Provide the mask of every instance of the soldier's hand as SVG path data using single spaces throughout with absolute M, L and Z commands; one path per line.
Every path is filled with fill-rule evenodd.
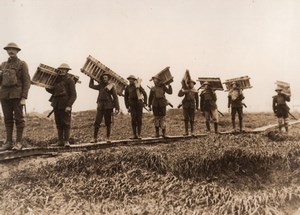
M 116 109 L 115 112 L 115 114 L 118 114 L 119 113 L 119 109 Z
M 66 107 L 65 110 L 65 112 L 71 112 L 71 107 Z
M 20 103 L 21 107 L 22 106 L 26 105 L 26 99 L 25 98 L 21 98 Z

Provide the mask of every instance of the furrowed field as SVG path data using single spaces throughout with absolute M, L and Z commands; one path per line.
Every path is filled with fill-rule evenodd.
M 290 128 L 289 135 L 279 134 L 276 129 L 257 134 L 244 133 L 235 135 L 231 134 L 221 135 L 213 133 L 201 138 L 165 144 L 145 145 L 131 144 L 100 150 L 84 152 L 66 153 L 53 157 L 44 156 L 25 158 L 21 160 L 6 161 L 0 163 L 0 214 L 244 214 L 300 214 L 300 125 L 295 125 Z M 27 119 L 27 125 L 25 140 L 27 146 L 45 146 L 56 142 L 56 132 L 53 120 L 46 117 L 29 115 Z M 88 142 L 92 139 L 95 111 L 73 113 L 72 138 L 71 143 L 76 144 Z M 131 137 L 130 118 L 125 114 L 115 115 L 112 139 L 122 139 Z M 245 114 L 245 130 L 276 123 L 276 119 L 271 113 Z M 183 135 L 183 123 L 181 110 L 173 109 L 168 112 L 168 135 Z M 151 114 L 144 114 L 143 137 L 154 136 L 154 128 Z M 230 116 L 220 117 L 220 131 L 226 131 L 231 129 Z M 204 133 L 204 119 L 198 112 L 196 129 L 197 133 Z M 1 124 L 1 134 L 4 138 L 3 124 Z M 104 126 L 99 133 L 104 134 Z M 296 117 L 300 115 L 295 113 Z

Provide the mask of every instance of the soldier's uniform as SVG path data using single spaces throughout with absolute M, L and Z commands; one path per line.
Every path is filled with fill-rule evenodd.
M 45 90 L 53 95 L 48 99 L 51 103 L 52 108 L 53 106 L 55 121 L 56 125 L 58 134 L 58 141 L 57 146 L 70 146 L 69 142 L 71 125 L 71 108 L 77 97 L 76 89 L 75 87 L 75 83 L 72 78 L 70 78 L 67 74 L 61 75 L 59 74 L 54 85 L 54 88 Z M 64 69 L 68 71 L 72 69 L 66 64 L 61 64 L 57 70 Z
M 195 112 L 199 107 L 199 95 L 197 90 L 193 87 L 189 87 L 188 89 L 181 89 L 178 94 L 179 97 L 183 97 L 184 95 L 184 99 L 182 101 L 183 113 L 185 125 L 185 135 L 188 135 L 188 125 L 190 122 L 191 130 L 191 134 L 193 135 L 194 130 Z M 195 81 L 191 80 L 189 81 L 193 83 L 194 84 L 196 84 Z
M 101 78 L 102 79 L 99 84 L 94 84 L 94 83 L 93 79 L 90 79 L 89 87 L 94 90 L 98 90 L 99 92 L 97 100 L 97 110 L 96 117 L 94 125 L 94 140 L 91 142 L 97 142 L 98 134 L 100 127 L 100 125 L 104 117 L 106 128 L 106 136 L 107 140 L 109 140 L 111 132 L 111 128 L 112 118 L 113 109 L 115 108 L 117 112 L 118 112 L 120 108 L 119 105 L 118 97 L 116 92 L 115 85 L 111 83 L 103 81 L 104 76 L 106 76 L 108 80 L 109 76 L 109 75 L 105 73 L 103 74 Z
M 143 106 L 147 106 L 147 95 L 145 91 L 141 86 L 138 89 L 134 83 L 137 80 L 135 76 L 132 75 L 127 78 L 130 82 L 130 83 L 125 89 L 125 97 L 124 95 L 125 104 L 126 108 L 127 108 L 131 115 L 131 122 L 133 133 L 133 139 L 140 138 L 141 134 L 142 124 Z M 138 98 L 138 95 L 137 90 L 141 94 L 143 98 Z
M 27 99 L 29 89 L 31 83 L 27 64 L 15 55 L 10 57 L 9 57 L 8 61 L 2 63 L 0 66 L 1 73 L 0 74 L 0 96 L 2 108 L 6 130 L 6 141 L 4 145 L 1 150 L 13 149 L 13 133 L 14 121 L 16 126 L 16 144 L 15 149 L 22 149 L 22 142 L 23 131 L 25 126 L 25 122 L 23 112 L 22 99 L 25 103 L 25 99 Z M 12 48 L 16 53 L 21 50 L 15 43 L 9 43 L 4 49 L 9 52 Z
M 157 77 L 153 77 L 154 82 L 155 86 L 151 88 L 149 98 L 148 104 L 149 108 L 153 110 L 154 119 L 154 123 L 155 127 L 156 137 L 159 137 L 159 128 L 163 129 L 162 130 L 163 137 L 167 136 L 166 135 L 166 124 L 165 120 L 166 112 L 166 107 L 168 104 L 168 102 L 165 96 L 165 93 L 172 94 L 172 88 L 170 84 L 168 87 L 164 84 L 160 83 L 160 79 Z
M 211 118 L 213 119 L 215 132 L 216 134 L 218 131 L 218 113 L 216 101 L 217 101 L 217 97 L 215 92 L 211 88 L 209 83 L 207 82 L 203 82 L 204 90 L 201 91 L 200 96 L 200 109 L 202 113 L 203 111 L 204 117 L 205 115 L 207 131 L 210 131 L 210 122 Z
M 282 89 L 279 87 L 277 87 L 275 91 L 278 93 L 277 95 L 273 96 L 273 111 L 277 117 L 278 119 L 279 131 L 282 131 L 282 128 L 285 127 L 286 131 L 287 133 L 288 131 L 288 127 L 289 117 L 288 119 L 289 108 L 287 104 L 285 103 L 290 101 L 290 96 L 288 96 L 282 93 Z
M 242 100 L 245 98 L 243 94 L 242 89 L 240 89 L 236 82 L 234 82 L 231 84 L 232 88 L 229 92 L 228 95 L 228 108 L 231 108 L 231 114 L 232 126 L 235 131 L 235 119 L 236 113 L 238 113 L 239 125 L 240 130 L 242 133 L 243 129 L 243 105 Z

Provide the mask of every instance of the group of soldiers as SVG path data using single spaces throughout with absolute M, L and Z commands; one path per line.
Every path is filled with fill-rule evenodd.
M 16 56 L 21 49 L 16 43 L 10 43 L 4 47 L 9 56 L 8 60 L 0 65 L 0 96 L 3 113 L 6 132 L 6 140 L 0 151 L 13 149 L 17 150 L 21 150 L 23 146 L 22 142 L 22 138 L 25 125 L 23 110 L 31 83 L 27 64 Z M 135 139 L 141 138 L 142 124 L 143 108 L 148 106 L 149 111 L 153 111 L 155 132 L 155 137 L 160 137 L 160 129 L 163 137 L 166 137 L 166 110 L 168 103 L 165 94 L 172 94 L 173 90 L 170 84 L 165 85 L 158 76 L 151 77 L 155 85 L 150 89 L 149 99 L 143 87 L 137 84 L 138 80 L 134 75 L 130 75 L 127 79 L 129 80 L 129 84 L 125 89 L 124 99 L 126 108 L 131 115 L 131 122 L 133 137 Z M 63 63 L 57 68 L 58 76 L 54 85 L 53 89 L 46 89 L 51 95 L 50 101 L 53 108 L 58 137 L 58 142 L 54 145 L 59 146 L 70 146 L 69 142 L 71 125 L 71 116 L 72 106 L 77 97 L 75 82 L 67 74 L 71 69 L 68 64 Z M 200 109 L 205 117 L 206 131 L 211 132 L 210 123 L 212 120 L 214 127 L 214 132 L 218 133 L 218 110 L 216 102 L 217 98 L 215 91 L 212 87 L 209 82 L 204 82 L 201 87 L 204 89 L 199 94 L 195 87 L 196 81 L 189 79 L 186 87 L 182 87 L 178 94 L 179 97 L 184 97 L 182 102 L 185 130 L 184 135 L 194 135 L 195 112 Z M 100 125 L 103 119 L 106 127 L 106 138 L 109 142 L 111 132 L 112 116 L 113 112 L 118 113 L 120 109 L 118 97 L 114 84 L 110 82 L 110 73 L 104 73 L 99 82 L 95 84 L 91 77 L 89 84 L 90 88 L 98 91 L 97 106 L 97 111 L 94 124 L 94 133 L 92 142 L 97 142 Z M 232 128 L 236 130 L 235 118 L 238 113 L 239 125 L 239 130 L 243 131 L 243 102 L 244 97 L 243 92 L 238 83 L 232 82 L 228 97 L 228 104 L 231 114 Z M 282 93 L 282 89 L 276 88 L 278 94 L 273 97 L 273 110 L 278 118 L 279 126 L 280 131 L 284 127 L 288 131 L 288 117 L 289 109 L 285 102 L 290 101 L 290 97 Z M 13 135 L 14 123 L 16 126 L 16 142 L 13 141 Z

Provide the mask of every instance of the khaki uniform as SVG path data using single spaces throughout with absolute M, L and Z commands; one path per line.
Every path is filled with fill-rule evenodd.
M 202 90 L 202 92 L 200 94 L 200 109 L 204 114 L 206 121 L 206 126 L 208 131 L 210 131 L 210 120 L 212 119 L 214 123 L 215 132 L 218 132 L 218 116 L 217 103 L 216 105 L 217 98 L 216 93 L 210 88 L 209 88 Z
M 243 105 L 242 100 L 245 98 L 243 94 L 242 89 L 236 88 L 229 90 L 228 99 L 228 108 L 231 108 L 231 117 L 233 129 L 235 129 L 235 118 L 237 112 L 238 114 L 240 131 L 242 131 L 243 125 Z
M 288 125 L 289 121 L 288 117 L 289 109 L 288 105 L 285 103 L 290 101 L 290 97 L 282 93 L 278 93 L 278 95 L 273 96 L 273 102 L 272 108 L 273 106 L 273 111 L 277 117 L 278 119 L 279 129 L 281 132 L 283 126 L 284 128 L 285 126 L 286 131 L 288 131 Z
M 25 61 L 21 61 L 18 57 L 8 58 L 8 61 L 2 63 L 0 67 L 1 72 L 0 75 L 0 96 L 6 130 L 6 135 L 7 141 L 12 142 L 13 130 L 14 123 L 15 121 L 17 132 L 17 136 L 16 141 L 20 142 L 22 138 L 23 132 L 25 125 L 25 121 L 22 108 L 20 104 L 21 99 L 23 98 L 27 99 L 30 86 L 31 83 L 27 65 Z M 5 78 L 3 75 L 5 71 L 11 71 L 15 73 L 16 77 L 16 83 L 12 86 L 5 86 L 4 81 L 5 83 Z

